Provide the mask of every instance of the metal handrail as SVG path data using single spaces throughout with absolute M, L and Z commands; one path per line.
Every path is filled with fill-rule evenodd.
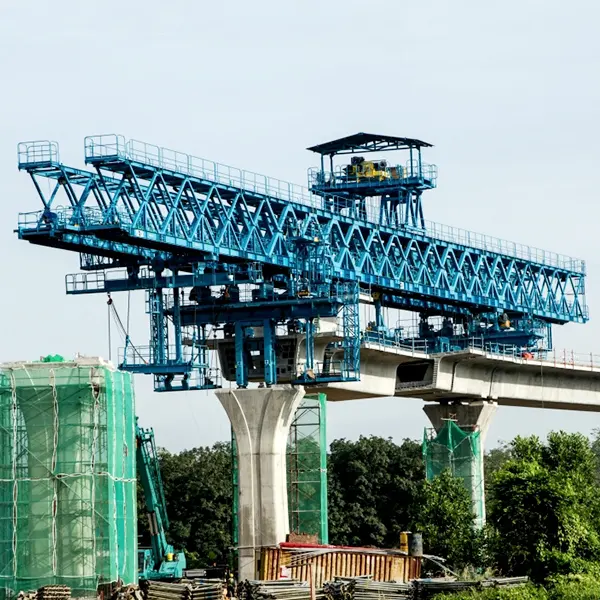
M 20 169 L 35 164 L 59 163 L 59 146 L 57 142 L 48 140 L 39 140 L 35 141 L 20 142 L 17 149 L 18 157 L 18 165 Z
M 472 337 L 465 348 L 443 352 L 445 354 L 454 352 L 458 353 L 473 350 L 479 350 L 491 356 L 508 358 L 526 363 L 533 361 L 556 367 L 584 367 L 600 370 L 600 354 L 586 353 L 577 353 L 572 350 L 538 350 L 534 349 L 530 350 L 519 348 L 513 345 L 486 342 L 484 337 Z M 373 332 L 369 331 L 368 336 L 364 336 L 361 342 L 380 344 L 390 348 L 394 348 L 416 352 L 427 353 L 432 351 L 425 340 L 408 340 L 396 341 L 386 336 L 381 332 Z

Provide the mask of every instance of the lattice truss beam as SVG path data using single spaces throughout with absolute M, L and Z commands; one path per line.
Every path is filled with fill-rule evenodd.
M 68 167 L 55 160 L 31 160 L 20 162 L 20 168 L 29 171 L 45 210 L 20 215 L 18 236 L 35 243 L 109 257 L 115 260 L 134 259 L 143 265 L 159 260 L 174 264 L 191 264 L 205 260 L 258 262 L 272 267 L 273 272 L 310 272 L 314 268 L 302 246 L 307 242 L 319 244 L 318 261 L 320 271 L 339 280 L 352 281 L 414 300 L 416 309 L 424 301 L 440 302 L 479 313 L 502 309 L 558 323 L 587 321 L 583 262 L 556 266 L 438 239 L 420 231 L 392 228 L 364 220 L 350 208 L 346 214 L 326 207 L 319 198 L 311 205 L 225 184 L 220 177 L 194 176 L 115 155 L 87 160 L 95 166 L 95 172 Z M 52 181 L 47 192 L 41 179 Z

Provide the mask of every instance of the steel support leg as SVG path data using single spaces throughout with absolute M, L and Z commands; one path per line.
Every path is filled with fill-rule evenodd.
M 152 351 L 154 364 L 166 364 L 167 350 L 166 346 L 167 342 L 164 319 L 164 309 L 163 292 L 161 288 L 149 291 L 149 304 L 151 319 L 151 337 L 153 345 Z
M 248 366 L 245 359 L 245 328 L 239 321 L 235 325 L 235 346 L 236 368 L 236 382 L 239 388 L 246 388 L 248 384 Z
M 269 319 L 264 321 L 264 374 L 265 384 L 269 387 L 277 382 L 277 363 L 275 347 L 276 336 L 275 325 L 273 321 Z
M 181 322 L 180 299 L 180 290 L 176 287 L 173 291 L 173 324 L 174 332 L 175 354 L 175 360 L 180 365 L 183 361 L 183 354 L 182 339 Z
M 306 320 L 306 334 L 305 338 L 306 352 L 306 362 L 305 373 L 314 373 L 314 325 L 312 320 Z

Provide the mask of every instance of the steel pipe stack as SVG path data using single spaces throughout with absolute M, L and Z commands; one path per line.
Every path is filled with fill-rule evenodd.
M 242 582 L 238 588 L 238 594 L 239 600 L 311 600 L 310 583 L 293 580 L 279 580 L 277 581 L 248 581 Z M 316 600 L 328 600 L 323 589 L 316 588 Z
M 414 596 L 415 600 L 428 600 L 438 594 L 447 593 L 454 593 L 469 590 L 476 590 L 488 588 L 515 587 L 524 585 L 529 581 L 528 577 L 513 577 L 511 578 L 497 578 L 479 581 L 433 580 L 416 580 L 414 583 Z
M 325 584 L 324 589 L 327 600 L 402 600 L 411 598 L 413 587 L 410 583 L 392 583 L 375 581 L 369 576 L 352 578 L 338 578 L 333 582 Z
M 222 582 L 206 583 L 169 583 L 154 581 L 149 581 L 145 587 L 145 596 L 146 600 L 221 600 L 223 596 L 223 586 Z

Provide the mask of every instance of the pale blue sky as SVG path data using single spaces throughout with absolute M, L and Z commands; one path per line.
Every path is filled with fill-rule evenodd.
M 76 255 L 20 243 L 12 232 L 19 212 L 40 208 L 32 183 L 16 169 L 16 143 L 22 139 L 58 139 L 63 160 L 82 167 L 84 135 L 114 132 L 303 184 L 313 159 L 306 146 L 358 131 L 417 137 L 435 144 L 426 159 L 439 165 L 439 188 L 425 195 L 425 218 L 584 258 L 588 264 L 588 299 L 593 320 L 586 326 L 570 325 L 555 331 L 556 346 L 600 354 L 600 320 L 594 320 L 600 280 L 598 252 L 598 137 L 600 126 L 599 36 L 600 5 L 591 1 L 513 0 L 497 3 L 468 0 L 405 0 L 169 1 L 1 0 L 0 9 L 0 252 L 3 259 L 3 289 L 0 306 L 4 319 L 0 360 L 36 358 L 47 353 L 107 355 L 105 298 L 65 296 L 64 275 L 79 269 Z M 213 394 L 205 393 L 153 395 L 149 378 L 137 378 L 138 411 L 145 425 L 154 425 L 159 443 L 175 450 L 229 438 L 228 421 Z M 329 438 L 367 434 L 419 438 L 426 423 L 419 400 L 388 399 L 329 405 Z M 542 434 L 557 427 L 587 433 L 600 424 L 597 414 L 501 408 L 490 432 L 490 443 L 528 432 Z M 131 335 L 138 345 L 146 344 L 148 329 L 141 292 L 135 299 Z M 125 311 L 125 298 L 116 297 L 117 305 Z

